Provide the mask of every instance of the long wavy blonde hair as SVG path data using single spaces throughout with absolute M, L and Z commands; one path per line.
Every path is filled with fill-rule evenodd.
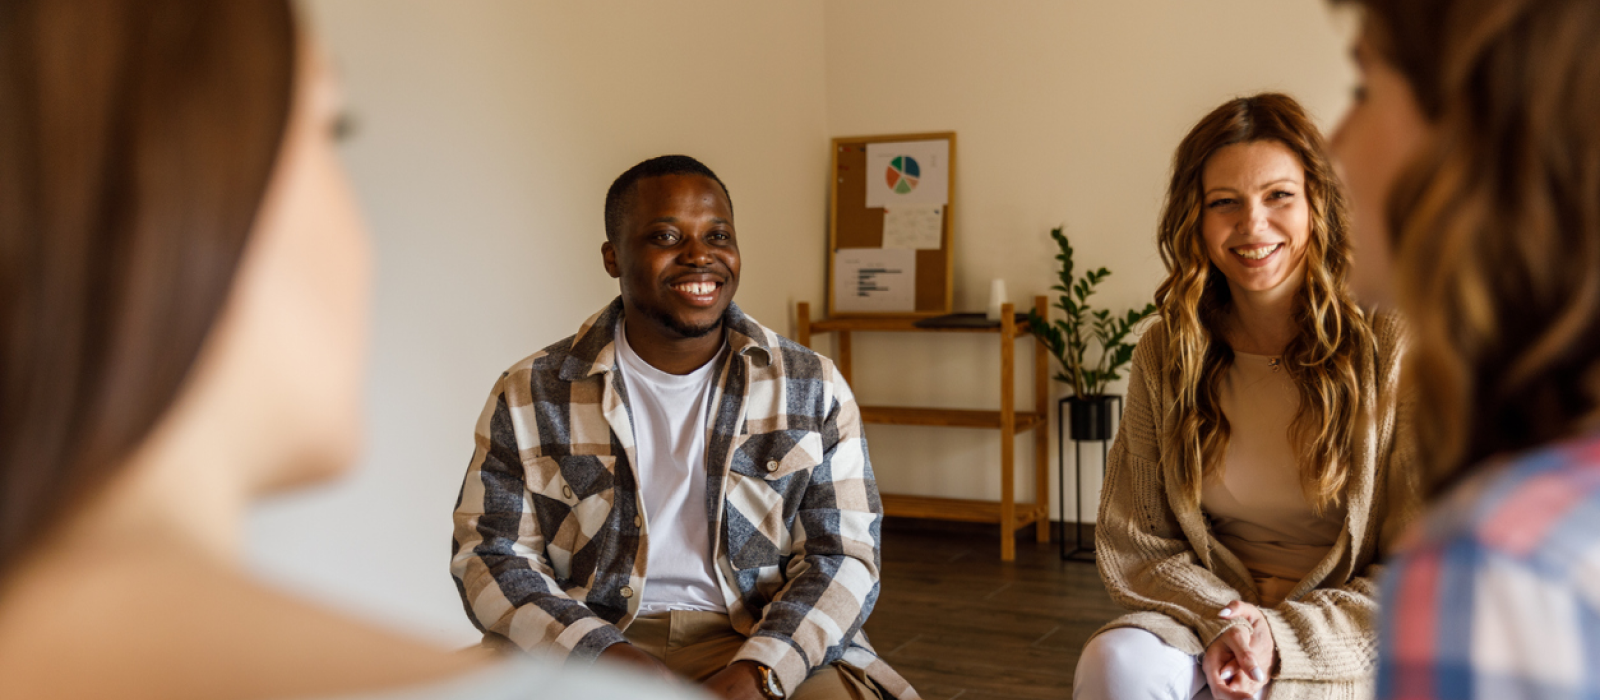
M 1497 0 L 1493 3 L 1438 0 L 1367 0 L 1367 34 L 1382 57 L 1405 76 L 1432 131 L 1390 193 L 1387 217 L 1394 245 L 1396 289 L 1415 341 L 1405 369 L 1420 406 L 1414 424 L 1435 492 L 1443 490 L 1497 454 L 1524 450 L 1600 428 L 1600 50 L 1600 4 L 1592 0 Z
M 1266 93 L 1229 101 L 1208 114 L 1185 136 L 1174 157 L 1173 173 L 1159 228 L 1159 249 L 1168 273 L 1154 296 L 1165 332 L 1167 385 L 1176 387 L 1177 402 L 1167 407 L 1165 444 L 1174 446 L 1184 493 L 1198 506 L 1204 478 L 1220 469 L 1231 428 L 1220 406 L 1221 384 L 1235 356 L 1220 332 L 1232 298 L 1226 279 L 1210 260 L 1202 239 L 1203 173 L 1207 159 L 1225 146 L 1258 141 L 1277 141 L 1293 152 L 1304 166 L 1310 223 L 1303 282 L 1294 309 L 1294 322 L 1300 331 L 1284 351 L 1282 365 L 1299 389 L 1300 405 L 1290 431 L 1300 448 L 1301 485 L 1308 500 L 1319 513 L 1341 500 L 1353 459 L 1352 442 L 1361 394 L 1359 381 L 1372 341 L 1371 326 L 1346 287 L 1351 258 L 1347 208 L 1320 134 L 1297 102 L 1283 94 Z

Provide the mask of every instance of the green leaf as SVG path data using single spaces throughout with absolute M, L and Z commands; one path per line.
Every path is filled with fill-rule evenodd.
M 1089 301 L 1102 281 L 1112 273 L 1104 266 L 1087 270 L 1081 278 L 1074 276 L 1074 252 L 1063 225 L 1052 229 L 1050 233 L 1060 252 L 1054 257 L 1060 264 L 1057 284 L 1051 286 L 1051 290 L 1059 293 L 1055 306 L 1064 316 L 1051 322 L 1041 318 L 1036 324 L 1033 313 L 1029 317 L 1029 326 L 1059 363 L 1061 371 L 1055 375 L 1055 380 L 1070 385 L 1076 395 L 1102 394 L 1108 383 L 1121 378 L 1120 370 L 1130 362 L 1135 346 L 1125 341 L 1140 322 L 1156 313 L 1156 306 L 1152 303 L 1117 316 L 1108 310 L 1092 308 Z M 1089 362 L 1091 344 L 1095 346 L 1097 362 Z

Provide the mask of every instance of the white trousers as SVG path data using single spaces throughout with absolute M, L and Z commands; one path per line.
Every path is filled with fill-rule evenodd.
M 1165 643 L 1153 633 L 1137 628 L 1117 628 L 1097 635 L 1089 641 L 1079 658 L 1073 684 L 1073 700 L 1212 700 L 1213 696 L 1204 677 L 1199 657 L 1191 656 Z

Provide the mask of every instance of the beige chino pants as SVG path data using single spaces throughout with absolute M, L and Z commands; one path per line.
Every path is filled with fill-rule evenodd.
M 704 681 L 729 664 L 747 638 L 732 628 L 728 615 L 699 611 L 671 611 L 636 618 L 623 633 L 629 642 L 659 659 L 672 671 L 692 681 Z M 787 689 L 790 700 L 882 700 L 874 684 L 853 667 L 836 663 L 812 672 L 797 689 Z

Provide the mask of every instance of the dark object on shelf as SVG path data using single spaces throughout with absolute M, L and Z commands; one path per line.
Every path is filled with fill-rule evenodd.
M 1114 401 L 1120 406 L 1120 397 L 1113 395 L 1100 395 L 1089 397 L 1080 397 L 1074 396 L 1065 398 L 1066 403 L 1071 406 L 1070 437 L 1073 441 L 1106 441 L 1112 437 L 1111 405 Z
M 998 328 L 1001 324 L 1000 320 L 988 320 L 985 313 L 956 313 L 921 319 L 912 324 L 918 328 Z M 1028 314 L 1024 313 L 1015 313 L 1016 325 L 1020 328 L 1027 328 Z
M 1102 470 L 1103 475 L 1113 434 L 1110 405 L 1114 401 L 1117 405 L 1116 415 L 1120 421 L 1123 405 L 1121 396 L 1108 394 L 1084 399 L 1075 396 L 1063 397 L 1058 401 L 1058 498 L 1062 508 L 1061 559 L 1093 563 L 1096 555 L 1093 541 L 1085 543 L 1083 535 L 1084 525 L 1081 520 L 1083 495 L 1082 468 L 1082 448 L 1085 442 L 1100 442 L 1102 449 Z M 1075 489 L 1073 526 L 1075 530 L 1072 547 L 1069 551 L 1065 530 L 1067 526 L 1065 507 L 1065 441 L 1074 441 L 1075 459 Z M 1072 428 L 1069 435 L 1066 429 L 1069 411 Z

